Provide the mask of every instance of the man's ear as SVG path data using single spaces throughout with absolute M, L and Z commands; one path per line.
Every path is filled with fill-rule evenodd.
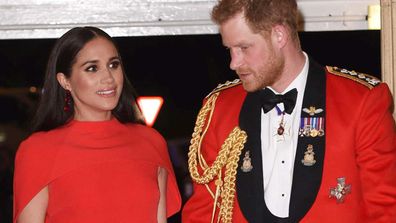
M 271 35 L 272 37 L 272 41 L 277 44 L 279 48 L 283 48 L 286 45 L 290 38 L 290 35 L 288 30 L 285 25 L 276 25 L 274 26 L 273 26 Z
M 58 74 L 56 75 L 58 83 L 66 90 L 69 90 L 70 92 L 71 88 L 70 83 L 69 81 L 64 74 L 65 73 L 58 72 L 60 73 L 56 73 Z

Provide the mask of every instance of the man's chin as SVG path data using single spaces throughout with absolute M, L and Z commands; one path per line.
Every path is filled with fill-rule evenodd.
M 242 81 L 242 83 L 244 90 L 250 93 L 255 92 L 263 88 L 261 88 L 261 87 L 253 83 L 249 83 L 245 82 Z

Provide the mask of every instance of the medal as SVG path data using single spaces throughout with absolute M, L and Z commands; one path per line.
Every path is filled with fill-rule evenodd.
M 310 134 L 308 134 L 312 137 L 316 137 L 318 135 L 317 124 L 317 118 L 313 117 L 309 119 L 311 120 L 311 126 L 312 127 L 310 131 Z
M 352 185 L 344 183 L 346 182 L 346 178 L 344 177 L 339 177 L 341 178 L 337 178 L 337 186 L 333 188 L 330 189 L 329 199 L 330 198 L 335 198 L 338 204 L 339 203 L 343 203 L 346 195 L 351 193 L 351 186 Z
M 284 131 L 283 114 L 280 122 L 279 125 L 279 126 L 277 130 L 277 134 L 280 136 L 283 135 Z
M 310 132 L 310 136 L 313 137 L 314 137 L 318 136 L 319 132 L 318 130 L 314 129 L 313 128 Z
M 322 137 L 322 135 L 323 137 L 325 133 L 324 128 L 324 119 L 323 117 L 319 117 L 318 120 L 318 136 Z
M 283 135 L 284 131 L 284 126 L 283 128 L 282 123 L 280 123 L 280 125 L 277 130 L 277 134 L 279 135 Z
M 300 137 L 309 137 L 310 135 L 311 127 L 310 123 L 310 119 L 305 117 L 303 118 L 302 116 L 300 124 L 300 133 L 301 131 Z
M 324 126 L 324 117 L 301 117 L 300 123 L 299 136 L 302 137 L 317 137 L 317 136 L 321 137 L 325 135 Z
M 278 129 L 277 130 L 277 134 L 280 136 L 282 136 L 285 130 L 284 127 L 284 110 L 283 113 L 277 105 L 275 107 L 277 111 L 278 116 L 281 116 L 281 118 Z

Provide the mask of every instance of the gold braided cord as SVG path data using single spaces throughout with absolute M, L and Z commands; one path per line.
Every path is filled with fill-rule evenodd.
M 224 180 L 224 187 L 221 195 L 222 199 L 222 203 L 220 211 L 220 215 L 222 216 L 222 222 L 232 222 L 232 213 L 234 201 L 235 191 L 235 184 L 238 165 L 239 158 L 247 138 L 246 133 L 242 131 L 238 128 L 239 129 L 234 129 L 233 133 L 235 131 L 235 135 L 232 133 L 232 137 L 236 137 L 233 140 L 234 144 L 230 153 L 229 160 L 227 163 L 226 168 Z
M 189 171 L 193 181 L 199 184 L 205 184 L 209 192 L 214 199 L 214 210 L 212 216 L 212 223 L 216 207 L 220 207 L 219 218 L 223 222 L 227 223 L 232 221 L 232 215 L 235 192 L 235 183 L 239 157 L 246 141 L 247 134 L 238 127 L 235 127 L 224 142 L 212 166 L 208 166 L 201 153 L 201 146 L 202 140 L 209 126 L 214 110 L 216 100 L 220 92 L 216 92 L 210 97 L 201 109 L 198 115 L 195 125 L 194 132 L 192 135 L 191 144 L 189 148 L 188 158 Z M 216 193 L 214 194 L 210 189 L 207 184 L 215 179 L 216 176 Z M 202 175 L 198 172 L 198 162 L 203 172 Z M 223 167 L 225 169 L 224 180 L 221 175 Z M 205 128 L 206 119 L 209 112 L 209 119 Z M 218 199 L 220 193 L 220 199 Z
M 198 114 L 194 129 L 192 136 L 191 143 L 188 154 L 189 158 L 188 162 L 189 164 L 189 168 L 190 174 L 193 180 L 199 184 L 206 184 L 213 180 L 214 178 L 225 164 L 227 155 L 229 151 L 223 150 L 220 151 L 218 156 L 211 167 L 203 168 L 204 172 L 202 176 L 200 176 L 197 166 L 197 159 L 201 158 L 200 148 L 201 140 L 201 135 L 206 119 L 206 115 L 211 111 L 214 106 L 216 100 L 219 93 L 212 95 L 207 101 Z
M 200 165 L 202 169 L 208 168 L 208 166 L 201 152 L 201 145 L 203 138 L 204 137 L 200 137 L 198 151 L 199 157 L 198 157 Z M 209 108 L 208 108 L 210 113 L 209 115 L 209 119 L 207 123 L 210 123 L 213 115 L 214 110 L 214 106 L 218 95 L 220 94 L 218 92 L 211 101 L 211 104 Z M 209 124 L 207 124 L 204 131 L 200 134 L 203 136 L 205 135 L 209 127 Z M 205 118 L 206 116 L 208 111 L 205 111 L 205 115 L 202 117 Z M 202 119 L 204 125 L 205 123 L 206 119 Z

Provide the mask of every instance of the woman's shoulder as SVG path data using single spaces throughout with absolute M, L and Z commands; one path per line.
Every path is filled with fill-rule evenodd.
M 129 135 L 133 135 L 141 141 L 141 142 L 144 141 L 146 145 L 151 145 L 154 150 L 161 153 L 167 152 L 167 145 L 166 141 L 162 135 L 161 133 L 160 133 L 155 129 L 151 127 L 140 124 L 128 124 L 129 131 Z
M 40 156 L 45 154 L 49 155 L 53 153 L 58 147 L 57 146 L 62 138 L 64 138 L 61 133 L 58 129 L 54 129 L 56 130 L 44 131 L 36 132 L 32 134 L 27 138 L 21 142 L 17 151 L 17 157 L 20 156 L 27 156 L 31 157 Z
M 128 124 L 126 125 L 131 132 L 145 138 L 149 138 L 152 140 L 163 140 L 163 136 L 155 129 L 151 127 L 141 124 Z

